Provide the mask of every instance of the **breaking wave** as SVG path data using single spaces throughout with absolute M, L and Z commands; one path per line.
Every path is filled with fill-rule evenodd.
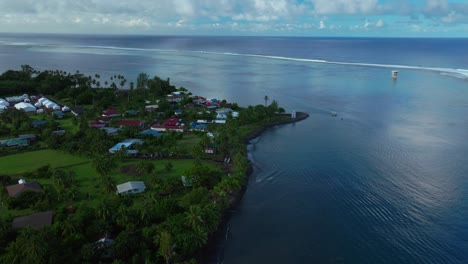
M 443 75 L 461 79 L 468 80 L 468 69 L 460 69 L 440 67 L 429 67 L 405 65 L 369 63 L 361 62 L 346 62 L 323 60 L 318 59 L 302 58 L 267 55 L 224 52 L 200 51 L 187 50 L 167 49 L 138 48 L 128 47 L 109 46 L 89 45 L 70 45 L 50 44 L 36 43 L 16 42 L 0 41 L 0 44 L 18 46 L 26 46 L 44 48 L 55 48 L 76 49 L 82 52 L 90 49 L 107 50 L 114 50 L 134 52 L 139 52 L 176 53 L 205 54 L 227 56 L 249 57 L 265 59 L 289 61 L 297 62 L 329 64 L 349 66 L 370 67 L 378 68 L 399 69 L 415 70 L 436 72 Z

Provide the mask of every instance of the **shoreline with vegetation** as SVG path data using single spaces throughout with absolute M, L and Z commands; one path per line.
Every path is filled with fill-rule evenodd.
M 66 263 L 138 263 L 146 261 L 153 263 L 197 263 L 222 227 L 230 209 L 240 200 L 247 186 L 252 169 L 246 147 L 249 141 L 271 127 L 301 121 L 309 115 L 298 112 L 294 120 L 274 101 L 265 96 L 263 104 L 245 107 L 222 100 L 193 95 L 185 88 L 172 86 L 169 81 L 141 73 L 135 83 L 131 82 L 129 89 L 123 89 L 127 81 L 124 76 L 115 75 L 108 81 L 100 80 L 99 74 L 86 76 L 78 72 L 72 74 L 62 71 L 38 71 L 24 64 L 19 71 L 10 70 L 0 75 L 0 152 L 0 167 L 5 168 L 0 177 L 0 262 L 11 263 L 61 262 Z M 21 247 L 34 248 L 39 251 L 24 251 Z
M 214 254 L 219 252 L 218 247 L 221 242 L 226 239 L 226 234 L 232 214 L 232 210 L 238 206 L 242 199 L 248 187 L 249 180 L 253 172 L 252 162 L 249 159 L 248 168 L 246 172 L 244 181 L 242 184 L 241 189 L 231 194 L 230 201 L 228 206 L 223 215 L 217 230 L 209 239 L 206 246 L 201 251 L 198 258 L 201 263 L 206 263 Z M 296 112 L 296 118 L 287 120 L 282 120 L 264 124 L 254 129 L 244 136 L 243 142 L 247 148 L 251 141 L 261 136 L 265 132 L 270 129 L 274 129 L 274 127 L 298 122 L 308 118 L 309 114 L 302 112 Z M 289 116 L 292 114 L 284 114 L 283 115 Z

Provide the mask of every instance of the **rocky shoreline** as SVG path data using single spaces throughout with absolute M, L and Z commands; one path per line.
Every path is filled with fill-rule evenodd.
M 207 244 L 203 250 L 202 250 L 197 258 L 199 263 L 222 263 L 223 257 L 217 255 L 217 259 L 213 259 L 215 253 L 220 251 L 222 255 L 223 249 L 219 250 L 218 247 L 223 247 L 223 243 L 219 242 L 226 239 L 229 226 L 229 221 L 233 213 L 233 209 L 237 207 L 243 196 L 248 186 L 248 182 L 253 171 L 252 165 L 249 160 L 249 165 L 244 182 L 240 191 L 231 194 L 229 207 L 224 213 L 218 229 L 214 234 L 210 236 Z M 244 144 L 249 145 L 250 141 L 258 137 L 268 129 L 280 125 L 295 123 L 305 119 L 309 117 L 309 114 L 302 112 L 296 112 L 296 118 L 288 120 L 279 121 L 267 124 L 264 125 L 248 133 L 244 139 Z M 291 114 L 283 114 L 288 116 Z

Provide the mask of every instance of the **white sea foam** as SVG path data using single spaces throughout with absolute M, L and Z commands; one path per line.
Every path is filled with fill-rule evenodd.
M 82 46 L 78 45 L 66 46 L 50 44 L 46 44 L 2 41 L 0 43 L 7 45 L 26 46 L 55 47 L 59 46 L 63 48 L 79 49 L 82 51 L 86 49 L 116 50 L 134 52 L 163 52 L 168 53 L 172 52 L 183 53 L 192 53 L 228 56 L 233 56 L 248 57 L 264 59 L 278 60 L 298 62 L 331 64 L 348 66 L 369 67 L 379 68 L 400 69 L 430 71 L 457 78 L 468 80 L 468 69 L 443 68 L 435 67 L 428 67 L 405 65 L 382 64 L 372 63 L 349 62 L 331 61 L 317 59 L 301 58 L 279 56 L 267 55 L 226 52 L 195 51 L 168 49 L 158 49 L 138 48 L 111 46 Z

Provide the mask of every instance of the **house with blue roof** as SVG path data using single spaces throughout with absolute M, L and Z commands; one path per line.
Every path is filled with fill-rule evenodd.
M 143 137 L 148 136 L 159 137 L 165 134 L 163 133 L 162 132 L 150 129 L 146 129 L 148 130 L 145 130 L 139 133 L 140 136 Z
M 125 140 L 119 143 L 118 143 L 111 148 L 109 150 L 110 153 L 115 153 L 121 150 L 122 148 L 125 149 L 127 154 L 138 154 L 138 150 L 136 150 L 134 149 L 135 145 L 143 143 L 143 140 L 139 139 L 125 139 Z
M 31 122 L 31 125 L 34 127 L 39 127 L 44 125 L 48 122 L 45 120 L 35 120 Z
M 204 131 L 208 129 L 208 128 L 207 124 L 203 124 L 193 121 L 195 122 L 191 122 L 190 125 L 192 130 L 200 131 Z

